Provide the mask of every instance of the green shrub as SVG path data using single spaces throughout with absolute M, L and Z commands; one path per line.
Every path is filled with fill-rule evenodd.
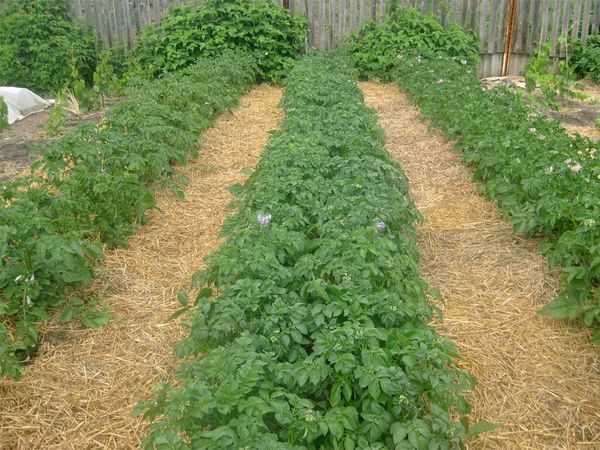
M 477 64 L 479 59 L 479 43 L 475 35 L 455 24 L 451 24 L 445 27 L 432 15 L 426 16 L 412 8 L 406 9 L 402 8 L 392 12 L 382 25 L 369 21 L 359 32 L 347 41 L 347 45 L 363 78 L 384 77 L 394 65 L 394 59 L 399 58 L 407 51 L 439 51 L 454 57 L 458 61 L 471 66 Z
M 159 26 L 148 27 L 142 33 L 135 49 L 140 65 L 152 77 L 184 68 L 195 62 L 201 56 L 205 57 L 216 56 L 227 50 L 243 51 L 253 55 L 258 63 L 261 79 L 269 81 L 278 81 L 285 77 L 295 60 L 303 50 L 307 33 L 306 21 L 268 0 L 253 2 L 238 0 L 210 0 L 196 9 L 184 6 L 173 8 Z
M 586 44 L 584 44 L 580 41 L 573 41 L 570 46 L 569 63 L 575 72 L 580 78 L 587 77 L 600 84 L 600 34 L 599 34 L 589 36 Z
M 8 128 L 9 127 L 8 118 L 8 110 L 7 106 L 2 97 L 0 97 L 0 132 Z
M 89 27 L 74 23 L 66 15 L 66 1 L 18 0 L 10 3 L 0 11 L 0 85 L 26 87 L 42 95 L 53 95 L 71 81 L 74 68 L 87 83 L 91 82 L 96 60 L 94 37 Z

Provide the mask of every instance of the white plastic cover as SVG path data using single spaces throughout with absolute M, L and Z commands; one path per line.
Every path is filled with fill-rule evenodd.
M 8 87 L 0 87 L 0 95 L 4 100 L 8 107 L 8 122 L 11 124 L 18 120 L 20 120 L 29 115 L 43 110 L 48 107 L 51 103 L 26 88 Z

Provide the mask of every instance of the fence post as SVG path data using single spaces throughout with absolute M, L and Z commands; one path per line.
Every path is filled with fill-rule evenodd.
M 504 51 L 502 69 L 502 75 L 505 76 L 508 74 L 512 49 L 513 35 L 514 35 L 515 15 L 517 8 L 517 0 L 510 0 L 508 14 L 507 19 L 506 34 Z

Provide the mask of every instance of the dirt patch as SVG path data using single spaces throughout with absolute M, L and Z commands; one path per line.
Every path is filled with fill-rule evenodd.
M 600 141 L 600 131 L 596 126 L 596 121 L 600 116 L 600 85 L 587 80 L 582 80 L 581 83 L 582 88 L 576 91 L 583 94 L 588 98 L 582 99 L 561 99 L 557 102 L 561 105 L 561 110 L 555 111 L 547 108 L 540 111 L 541 113 L 562 123 L 567 132 L 572 135 L 578 134 L 587 137 L 596 141 Z M 492 77 L 481 80 L 488 90 L 498 86 L 503 86 L 513 89 L 518 89 L 524 92 L 525 86 L 524 76 L 511 76 L 509 77 Z M 542 97 L 541 91 L 538 88 L 534 93 L 541 101 Z
M 585 100 L 569 99 L 561 101 L 562 108 L 557 111 L 547 110 L 544 114 L 561 122 L 569 134 L 573 135 L 578 134 L 592 139 L 596 141 L 600 141 L 600 129 L 597 128 L 596 121 L 600 116 L 600 86 L 585 79 L 582 83 L 583 88 L 579 91 L 587 97 Z
M 366 103 L 377 111 L 386 133 L 386 148 L 401 165 L 409 179 L 411 192 L 425 220 L 417 229 L 423 275 L 433 287 L 439 288 L 445 299 L 444 320 L 434 323 L 438 331 L 452 339 L 466 360 L 458 363 L 478 378 L 477 389 L 469 395 L 473 406 L 472 421 L 485 420 L 503 425 L 500 429 L 481 435 L 468 443 L 474 449 L 600 449 L 600 352 L 591 344 L 589 330 L 539 316 L 539 309 L 556 295 L 559 284 L 557 273 L 548 270 L 546 260 L 538 253 L 536 241 L 524 239 L 513 234 L 510 226 L 501 220 L 496 206 L 478 195 L 478 185 L 472 181 L 472 171 L 460 163 L 459 155 L 441 133 L 430 130 L 419 112 L 395 86 L 376 83 L 362 83 Z
M 0 182 L 12 179 L 24 172 L 43 150 L 44 145 L 51 143 L 54 138 L 47 136 L 44 127 L 50 115 L 51 108 L 41 112 L 33 114 L 11 125 L 9 129 L 0 134 Z M 79 116 L 69 115 L 66 121 L 64 133 L 69 132 L 72 128 L 81 123 L 97 123 L 103 119 L 105 110 L 83 114 Z
M 110 307 L 112 323 L 99 329 L 91 330 L 50 322 L 44 325 L 39 355 L 26 369 L 21 381 L 0 380 L 0 449 L 74 449 L 138 449 L 147 425 L 141 418 L 132 417 L 132 409 L 140 399 L 150 397 L 157 384 L 171 378 L 175 365 L 172 355 L 173 345 L 184 333 L 180 322 L 164 322 L 180 306 L 176 298 L 178 290 L 189 286 L 192 274 L 203 265 L 203 259 L 219 245 L 218 235 L 225 217 L 233 211 L 226 207 L 232 199 L 227 187 L 246 179 L 240 170 L 255 165 L 271 131 L 275 129 L 284 114 L 277 106 L 281 97 L 281 89 L 261 86 L 242 98 L 240 107 L 229 116 L 222 117 L 203 137 L 204 145 L 199 158 L 180 170 L 190 178 L 185 191 L 186 201 L 178 202 L 169 190 L 161 190 L 157 195 L 158 210 L 149 212 L 149 223 L 139 229 L 128 242 L 128 248 L 106 252 L 104 263 L 98 269 L 98 279 L 90 291 Z
M 44 126 L 49 116 L 49 111 L 47 110 L 29 116 L 11 125 L 11 127 L 0 134 L 0 182 L 12 179 L 30 165 L 36 158 L 35 148 L 44 142 L 46 135 L 44 131 Z

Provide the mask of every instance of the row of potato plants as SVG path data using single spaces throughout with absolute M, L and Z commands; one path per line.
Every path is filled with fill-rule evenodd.
M 255 82 L 256 66 L 252 59 L 227 54 L 219 58 L 202 61 L 183 72 L 129 88 L 123 99 L 107 113 L 107 118 L 99 125 L 83 125 L 42 151 L 31 175 L 0 185 L 0 374 L 15 377 L 20 377 L 20 360 L 26 359 L 38 344 L 37 326 L 48 314 L 50 308 L 61 305 L 63 309 L 62 321 L 67 321 L 86 307 L 80 298 L 73 298 L 64 305 L 72 287 L 93 280 L 93 263 L 102 257 L 102 243 L 110 246 L 125 245 L 125 238 L 132 233 L 135 224 L 142 222 L 146 210 L 154 207 L 153 185 L 160 182 L 170 185 L 179 193 L 180 180 L 175 176 L 174 163 L 183 163 L 199 149 L 199 132 L 210 126 L 218 114 L 235 106 L 241 94 Z M 95 321 L 88 316 L 87 324 L 91 326 L 105 320 L 97 316 Z
M 380 449 L 387 448 L 454 449 L 464 443 L 469 406 L 461 393 L 472 386 L 472 378 L 452 365 L 456 347 L 436 334 L 428 324 L 432 316 L 428 287 L 420 276 L 413 224 L 420 217 L 409 195 L 405 175 L 389 158 L 383 147 L 383 133 L 373 112 L 365 107 L 348 59 L 341 55 L 311 54 L 302 59 L 289 76 L 282 103 L 287 117 L 271 138 L 256 169 L 244 185 L 235 187 L 237 214 L 227 219 L 223 227 L 224 243 L 207 261 L 207 268 L 193 276 L 194 302 L 183 292 L 179 300 L 191 310 L 188 319 L 189 335 L 176 346 L 176 354 L 183 359 L 175 380 L 162 386 L 153 400 L 141 403 L 138 411 L 153 421 L 145 448 L 251 449 Z
M 570 136 L 559 123 L 531 110 L 516 92 L 503 88 L 487 91 L 474 76 L 475 68 L 465 61 L 442 54 L 421 53 L 392 55 L 394 68 L 381 76 L 396 80 L 400 87 L 407 91 L 424 114 L 451 139 L 455 140 L 465 162 L 474 166 L 476 178 L 483 181 L 485 194 L 498 202 L 506 218 L 518 233 L 544 238 L 541 248 L 552 266 L 562 267 L 562 292 L 542 309 L 543 314 L 560 319 L 579 319 L 588 326 L 596 328 L 600 325 L 600 220 L 600 164 L 598 158 L 599 144 L 579 135 Z M 595 330 L 593 341 L 600 344 L 600 331 Z

